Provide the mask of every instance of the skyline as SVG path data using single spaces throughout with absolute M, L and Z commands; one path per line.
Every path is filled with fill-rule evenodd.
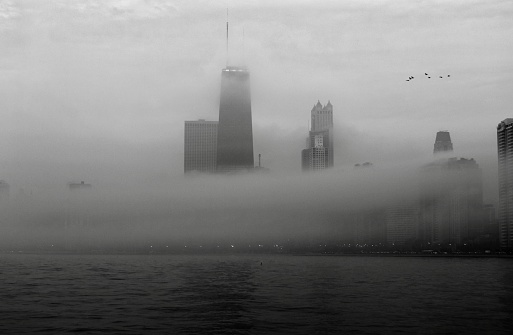
M 298 334 L 393 333 L 510 334 L 513 323 L 513 221 L 513 169 L 508 137 L 513 134 L 513 0 L 495 0 L 0 0 L 0 252 L 2 264 L 2 333 L 177 333 Z
M 311 101 L 330 101 L 337 106 L 335 168 L 344 172 L 356 163 L 369 161 L 378 166 L 400 165 L 404 161 L 425 161 L 430 157 L 435 132 L 449 129 L 455 147 L 454 156 L 475 159 L 484 171 L 485 196 L 489 202 L 497 200 L 496 124 L 509 116 L 512 67 L 509 61 L 513 46 L 508 36 L 512 30 L 512 5 L 501 1 L 440 3 L 380 2 L 301 2 L 291 10 L 289 2 L 238 3 L 229 1 L 222 4 L 153 1 L 59 2 L 52 6 L 32 1 L 6 1 L 0 8 L 3 52 L 0 59 L 0 69 L 5 75 L 0 81 L 1 103 L 6 129 L 1 135 L 0 162 L 1 178 L 9 182 L 13 190 L 85 180 L 95 185 L 132 183 L 153 185 L 165 180 L 181 177 L 183 160 L 183 120 L 202 118 L 216 120 L 219 92 L 219 69 L 225 65 L 225 9 L 230 8 L 230 50 L 240 50 L 244 28 L 244 59 L 252 73 L 254 155 L 262 153 L 262 164 L 275 173 L 300 173 L 297 154 L 303 147 Z M 434 81 L 421 80 L 424 73 L 451 74 L 450 78 Z M 231 63 L 236 64 L 241 55 L 233 54 Z M 410 76 L 416 76 L 412 82 L 404 81 Z

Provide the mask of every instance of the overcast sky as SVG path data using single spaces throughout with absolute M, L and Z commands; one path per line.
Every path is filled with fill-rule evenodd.
M 513 115 L 513 2 L 496 0 L 448 1 L 238 1 L 91 0 L 18 1 L 0 0 L 0 112 L 2 124 L 0 135 L 0 176 L 15 188 L 65 184 L 70 181 L 86 180 L 96 185 L 139 183 L 155 184 L 183 176 L 183 121 L 199 119 L 217 120 L 221 70 L 226 64 L 226 7 L 230 8 L 230 60 L 233 65 L 245 63 L 251 72 L 253 125 L 255 156 L 261 152 L 263 165 L 275 173 L 300 172 L 300 151 L 305 144 L 311 107 L 319 100 L 325 105 L 330 99 L 334 107 L 336 169 L 342 173 L 357 163 L 371 161 L 377 167 L 431 159 L 436 131 L 449 129 L 457 156 L 476 159 L 485 172 L 486 200 L 496 200 L 496 126 L 502 120 Z

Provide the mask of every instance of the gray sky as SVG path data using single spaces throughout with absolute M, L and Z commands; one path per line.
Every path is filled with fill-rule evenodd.
M 494 201 L 496 197 L 496 124 L 511 115 L 513 100 L 513 2 L 493 0 L 450 1 L 194 1 L 134 0 L 103 1 L 99 0 L 19 1 L 0 0 L 0 109 L 2 124 L 0 135 L 0 179 L 5 179 L 14 187 L 36 188 L 51 185 L 60 187 L 73 180 L 85 180 L 96 185 L 151 184 L 181 178 L 183 171 L 183 121 L 201 118 L 217 121 L 221 70 L 226 63 L 225 26 L 227 6 L 230 14 L 230 47 L 233 64 L 245 62 L 251 72 L 255 155 L 261 152 L 264 164 L 275 173 L 300 172 L 300 156 L 307 134 L 310 109 L 318 99 L 324 104 L 329 100 L 334 104 L 336 169 L 343 172 L 355 164 L 370 161 L 376 166 L 403 165 L 430 160 L 436 131 L 450 130 L 456 156 L 475 158 L 485 172 L 485 200 Z M 431 74 L 433 79 L 425 79 L 424 72 Z M 412 82 L 404 81 L 410 76 L 416 76 Z

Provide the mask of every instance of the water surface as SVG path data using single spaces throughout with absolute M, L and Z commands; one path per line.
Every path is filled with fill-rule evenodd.
M 344 333 L 437 334 L 441 333 L 510 334 L 513 328 L 513 260 L 492 258 L 313 256 L 271 255 L 59 255 L 0 254 L 0 333 L 5 334 L 77 332 L 101 333 L 246 334 L 337 334 Z

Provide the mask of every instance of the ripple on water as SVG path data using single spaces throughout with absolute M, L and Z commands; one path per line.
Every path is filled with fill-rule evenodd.
M 471 333 L 508 334 L 513 326 L 513 267 L 510 259 L 326 257 L 287 256 L 283 255 L 238 256 L 78 255 L 0 255 L 2 270 L 0 277 L 0 312 L 2 316 L 0 333 L 110 333 L 129 332 L 136 333 L 235 334 L 288 333 L 302 334 L 354 332 L 359 333 Z

